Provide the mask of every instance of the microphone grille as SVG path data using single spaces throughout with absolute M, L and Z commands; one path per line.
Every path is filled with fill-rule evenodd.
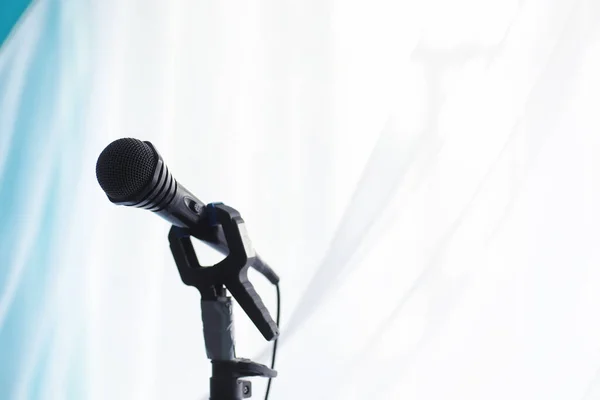
M 123 138 L 110 143 L 102 152 L 97 160 L 96 169 L 96 173 L 97 179 L 101 187 L 110 198 L 119 201 L 128 201 L 130 197 L 136 194 L 145 188 L 152 180 L 158 160 L 158 156 L 149 145 L 140 140 L 132 138 Z

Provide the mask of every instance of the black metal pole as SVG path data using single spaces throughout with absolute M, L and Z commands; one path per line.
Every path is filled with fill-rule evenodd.
M 251 397 L 251 385 L 249 381 L 242 380 L 232 371 L 230 366 L 213 362 L 212 372 L 212 376 L 210 379 L 210 400 L 240 400 Z

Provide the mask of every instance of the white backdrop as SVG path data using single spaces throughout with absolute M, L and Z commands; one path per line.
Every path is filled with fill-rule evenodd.
M 76 204 L 66 224 L 73 227 L 60 253 L 81 270 L 77 296 L 61 292 L 60 319 L 71 321 L 77 308 L 82 317 L 85 383 L 89 399 L 200 399 L 207 393 L 209 365 L 204 354 L 198 292 L 181 283 L 167 244 L 168 224 L 145 211 L 113 206 L 104 196 L 93 175 L 98 154 L 111 141 L 124 136 L 154 142 L 177 179 L 205 202 L 222 201 L 241 211 L 257 250 L 282 276 L 283 332 L 272 399 L 541 399 L 588 400 L 600 398 L 600 228 L 600 77 L 600 3 L 594 0 L 436 1 L 262 1 L 250 2 L 105 0 L 91 2 L 62 21 L 78 27 L 82 44 L 70 57 L 89 63 L 91 81 L 83 131 Z M 236 312 L 238 355 L 268 363 L 270 349 L 239 307 Z M 275 291 L 259 275 L 252 276 L 259 292 L 274 313 Z M 61 398 L 60 372 L 46 382 L 49 398 Z M 254 380 L 256 398 L 262 398 L 265 380 Z M 48 11 L 39 0 L 27 17 Z

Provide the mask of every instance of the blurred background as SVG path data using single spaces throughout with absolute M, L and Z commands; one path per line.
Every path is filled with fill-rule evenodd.
M 600 2 L 593 0 L 252 1 L 158 0 L 2 0 L 0 8 L 0 399 L 69 399 L 204 399 L 211 367 L 205 355 L 198 292 L 181 282 L 167 243 L 168 223 L 146 211 L 111 205 L 97 183 L 94 164 L 103 148 L 118 137 L 134 137 L 154 143 L 176 178 L 204 202 L 223 201 L 242 212 L 255 248 L 282 276 L 282 333 L 271 399 L 487 399 L 600 400 Z M 236 305 L 237 355 L 268 364 L 271 347 Z M 271 312 L 275 312 L 275 290 L 256 273 L 250 276 Z M 266 380 L 255 379 L 253 398 L 262 399 Z

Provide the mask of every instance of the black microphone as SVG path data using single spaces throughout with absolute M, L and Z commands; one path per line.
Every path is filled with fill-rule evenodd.
M 210 223 L 206 206 L 173 178 L 162 158 L 150 142 L 131 138 L 123 138 L 112 142 L 104 149 L 97 160 L 96 169 L 97 180 L 111 202 L 118 205 L 132 206 L 152 211 L 176 226 L 188 229 L 192 235 L 224 254 L 228 252 L 227 244 L 222 229 Z M 251 266 L 261 273 L 273 284 L 279 283 L 279 276 L 257 255 L 256 262 Z

